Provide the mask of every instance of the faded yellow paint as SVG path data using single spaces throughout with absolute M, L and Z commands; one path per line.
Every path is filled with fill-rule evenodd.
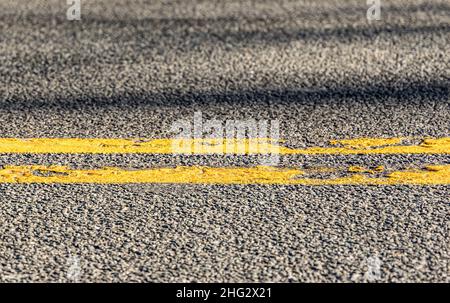
M 168 168 L 157 168 L 137 170 L 129 170 L 117 168 L 112 168 L 77 170 L 61 166 L 7 166 L 0 170 L 0 183 L 59 183 L 63 184 L 70 183 L 118 184 L 135 183 L 166 183 L 189 184 L 269 184 L 292 185 L 446 185 L 450 184 L 450 165 L 442 165 L 438 166 L 429 166 L 423 169 L 390 172 L 384 176 L 375 177 L 362 173 L 351 173 L 347 176 L 343 177 L 319 179 L 306 176 L 307 171 L 291 168 L 278 168 L 262 166 L 256 167 L 240 167 L 228 168 L 203 167 L 199 166 Z
M 31 154 L 54 153 L 68 153 L 73 154 L 77 153 L 100 154 L 127 153 L 158 154 L 280 154 L 284 155 L 295 154 L 305 155 L 324 154 L 444 154 L 450 154 L 450 138 L 424 138 L 421 143 L 416 145 L 403 145 L 405 138 L 363 138 L 343 140 L 330 140 L 331 147 L 312 147 L 299 149 L 282 146 L 280 141 L 268 138 L 248 139 L 138 139 L 92 139 L 70 138 L 36 138 L 32 139 L 0 138 L 0 153 L 27 153 Z
M 401 144 L 403 140 L 402 138 L 356 138 L 358 139 L 330 140 L 330 144 L 335 145 L 342 145 L 347 148 L 358 149 L 364 149 L 376 147 L 388 146 Z

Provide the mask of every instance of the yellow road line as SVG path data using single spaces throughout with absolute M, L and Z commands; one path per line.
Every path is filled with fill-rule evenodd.
M 327 154 L 450 154 L 450 137 L 444 138 L 425 138 L 419 144 L 413 145 L 403 144 L 406 138 L 363 138 L 344 140 L 332 140 L 329 147 L 313 147 L 297 149 L 281 146 L 279 141 L 268 138 L 250 139 L 138 139 L 92 139 L 70 138 L 36 138 L 30 139 L 0 138 L 0 153 L 27 153 L 32 154 L 53 153 L 72 154 L 76 153 L 101 154 L 126 153 L 159 154 L 279 154 L 283 155 L 296 154 L 304 155 Z
M 145 183 L 208 184 L 269 184 L 292 185 L 416 185 L 450 185 L 450 165 L 438 165 L 414 170 L 396 171 L 384 174 L 380 173 L 383 169 L 381 167 L 373 170 L 351 167 L 347 169 L 347 173 L 345 177 L 310 178 L 311 171 L 288 168 L 277 168 L 264 166 L 252 167 L 217 168 L 196 166 L 188 167 L 141 169 L 143 170 L 129 170 L 117 168 L 112 168 L 77 170 L 61 166 L 7 166 L 0 170 L 0 183 L 59 183 L 63 184 L 84 183 L 108 184 Z

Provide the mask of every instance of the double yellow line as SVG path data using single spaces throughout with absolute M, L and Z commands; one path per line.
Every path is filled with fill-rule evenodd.
M 0 183 L 85 183 L 108 184 L 143 183 L 179 183 L 202 184 L 267 184 L 302 185 L 395 185 L 400 184 L 411 185 L 443 185 L 450 184 L 450 165 L 437 165 L 399 171 L 391 171 L 382 167 L 371 169 L 360 167 L 304 169 L 290 168 L 278 168 L 266 166 L 248 167 L 219 167 L 187 166 L 172 168 L 155 168 L 135 170 L 112 167 L 108 168 L 79 170 L 61 166 L 4 166 L 0 171 Z M 395 154 L 450 154 L 450 138 L 426 138 L 415 144 L 406 144 L 410 140 L 403 138 L 365 138 L 331 141 L 328 147 L 313 147 L 297 149 L 281 145 L 278 141 L 269 138 L 249 139 L 152 139 L 148 140 L 110 139 L 80 139 L 46 138 L 28 139 L 4 138 L 0 141 L 0 154 L 185 154 L 189 155 L 194 154 L 239 154 L 250 155 L 255 154 L 308 155 Z

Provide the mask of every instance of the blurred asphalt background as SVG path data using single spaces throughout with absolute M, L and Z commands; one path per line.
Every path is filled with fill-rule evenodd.
M 0 137 L 49 137 L 150 138 L 171 137 L 170 124 L 201 110 L 205 119 L 278 119 L 282 125 L 281 137 L 292 147 L 324 145 L 328 140 L 361 137 L 448 137 L 450 133 L 449 83 L 450 79 L 450 1 L 382 1 L 381 21 L 369 23 L 366 18 L 367 1 L 150 1 L 98 0 L 82 1 L 82 21 L 66 21 L 66 0 L 26 1 L 0 0 Z M 193 281 L 210 282 L 365 281 L 368 257 L 378 257 L 381 262 L 379 281 L 450 281 L 449 241 L 449 186 L 245 186 L 167 185 L 1 185 L 0 190 L 0 281 L 68 281 L 71 277 L 71 256 L 80 261 L 79 281 Z M 258 164 L 257 159 L 250 157 L 123 155 L 0 155 L 0 164 L 59 164 L 74 167 L 147 167 L 201 164 L 214 166 Z M 281 166 L 301 167 L 310 165 L 341 166 L 355 164 L 404 168 L 431 164 L 450 164 L 449 155 L 370 156 L 295 156 L 281 158 Z

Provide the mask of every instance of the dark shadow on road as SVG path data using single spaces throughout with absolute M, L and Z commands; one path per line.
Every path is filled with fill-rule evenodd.
M 305 104 L 338 103 L 347 100 L 353 100 L 369 104 L 374 103 L 388 102 L 396 104 L 413 103 L 424 100 L 447 103 L 450 107 L 450 86 L 440 83 L 423 85 L 419 83 L 412 83 L 399 87 L 380 85 L 367 86 L 358 88 L 345 86 L 325 89 L 305 89 L 299 88 L 266 90 L 257 88 L 244 90 L 220 92 L 216 91 L 202 92 L 191 92 L 169 91 L 162 93 L 151 93 L 144 91 L 135 91 L 124 94 L 119 94 L 111 96 L 94 95 L 72 96 L 58 96 L 51 99 L 45 98 L 25 99 L 17 96 L 0 102 L 0 110 L 4 111 L 13 110 L 29 110 L 51 108 L 58 108 L 62 110 L 80 110 L 86 108 L 121 108 L 163 106 L 190 106 L 206 104 L 211 105 L 224 103 L 239 106 L 249 104 L 263 104 L 270 105 L 294 103 L 299 104 Z
M 69 42 L 85 39 L 95 41 L 105 39 L 118 43 L 133 43 L 148 47 L 156 47 L 179 48 L 188 51 L 195 48 L 222 43 L 233 45 L 246 45 L 259 44 L 268 45 L 300 41 L 321 40 L 319 41 L 336 40 L 342 42 L 350 42 L 357 40 L 374 39 L 382 35 L 393 38 L 417 34 L 449 34 L 450 26 L 448 22 L 439 24 L 435 23 L 431 24 L 415 21 L 413 16 L 419 12 L 423 14 L 445 14 L 450 15 L 450 5 L 443 3 L 425 3 L 404 6 L 388 5 L 383 6 L 384 20 L 368 24 L 365 19 L 366 7 L 364 3 L 361 7 L 345 6 L 314 11 L 283 11 L 275 16 L 265 15 L 249 17 L 243 16 L 206 17 L 198 18 L 191 17 L 181 18 L 177 17 L 141 18 L 134 18 L 130 16 L 103 16 L 93 15 L 86 12 L 81 22 L 68 22 L 65 18 L 65 14 L 51 15 L 47 13 L 30 12 L 19 14 L 0 14 L 0 27 L 4 27 L 3 31 L 14 31 L 16 27 L 25 28 L 32 30 L 40 29 L 40 35 L 45 36 L 46 29 L 62 31 Z M 396 16 L 391 21 L 389 15 Z M 403 21 L 395 22 L 396 17 Z

